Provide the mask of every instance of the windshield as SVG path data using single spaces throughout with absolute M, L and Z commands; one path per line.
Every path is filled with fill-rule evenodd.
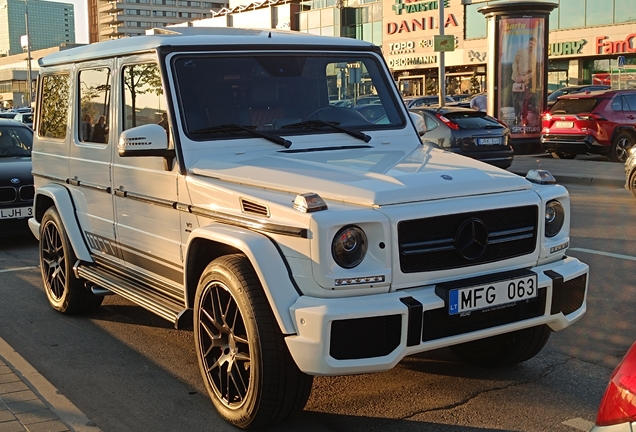
M 406 123 L 396 97 L 393 82 L 389 81 L 377 57 L 371 54 L 333 54 L 300 52 L 279 54 L 255 54 L 247 56 L 200 55 L 176 55 L 172 62 L 175 75 L 182 122 L 186 134 L 193 140 L 210 140 L 236 137 L 257 136 L 250 130 L 259 132 L 263 135 L 284 136 L 314 133 L 333 133 L 337 131 L 363 131 L 403 127 Z M 338 126 L 341 128 L 321 127 L 321 122 Z M 383 115 L 388 119 L 385 123 L 375 123 Z
M 12 126 L 0 126 L 0 157 L 7 156 L 29 156 L 31 152 L 33 137 L 32 131 L 27 126 L 20 126 L 16 127 Z

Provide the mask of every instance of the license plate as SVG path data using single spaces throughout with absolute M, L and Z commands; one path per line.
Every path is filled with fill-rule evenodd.
M 10 219 L 23 218 L 32 217 L 33 213 L 33 207 L 19 207 L 21 208 L 16 208 L 0 209 L 0 219 Z
M 574 122 L 572 121 L 559 121 L 555 122 L 555 127 L 558 128 L 573 128 L 574 124 Z
M 454 289 L 448 292 L 448 311 L 450 315 L 455 315 L 474 311 L 494 308 L 519 301 L 537 297 L 537 278 L 536 274 L 527 274 L 527 275 L 510 279 L 476 285 Z
M 477 140 L 477 144 L 480 145 L 500 145 L 501 143 L 501 138 L 480 138 L 478 139 Z

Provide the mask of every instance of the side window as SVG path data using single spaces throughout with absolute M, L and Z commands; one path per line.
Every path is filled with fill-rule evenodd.
M 622 111 L 623 107 L 622 96 L 618 95 L 620 96 L 615 97 L 611 104 L 611 106 L 612 110 L 617 111 Z
M 623 110 L 626 111 L 636 111 L 636 93 L 629 93 L 631 94 L 627 94 L 623 95 Z
M 133 127 L 154 123 L 162 125 L 167 131 L 167 121 L 164 96 L 159 69 L 155 63 L 147 64 L 126 65 L 123 69 L 123 116 L 123 130 L 129 129 Z
M 425 119 L 426 130 L 429 131 L 436 129 L 438 127 L 438 123 L 430 117 L 427 115 L 426 114 Z
M 111 91 L 110 78 L 111 74 L 108 68 L 93 69 L 80 71 L 78 79 L 79 83 L 78 88 L 80 109 L 78 111 L 78 116 L 77 123 L 79 126 L 78 139 L 82 142 L 108 143 L 108 137 L 109 125 L 108 119 Z
M 42 76 L 42 86 L 41 90 L 42 94 L 40 119 L 38 127 L 38 136 L 48 138 L 65 139 L 68 122 L 70 78 L 68 73 L 62 74 L 48 75 Z

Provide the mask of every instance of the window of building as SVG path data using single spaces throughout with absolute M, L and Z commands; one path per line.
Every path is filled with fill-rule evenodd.
M 80 108 L 78 111 L 78 119 L 79 129 L 77 132 L 79 140 L 83 142 L 92 142 L 107 143 L 109 105 L 111 100 L 110 93 L 111 85 L 110 81 L 111 75 L 109 68 L 100 68 L 98 69 L 82 70 L 79 74 L 79 100 Z
M 55 75 L 46 75 L 42 77 L 42 89 L 41 93 L 42 97 L 41 104 L 41 114 L 38 129 L 38 136 L 57 139 L 65 139 L 68 122 L 69 99 L 70 79 L 69 74 L 57 74 Z
M 161 119 L 161 115 L 165 110 L 165 103 L 161 102 L 163 91 L 159 70 L 157 65 L 153 63 L 145 64 L 128 65 L 123 68 L 123 109 L 121 110 L 124 114 L 123 128 L 124 130 L 141 125 L 153 123 L 158 123 Z
M 559 28 L 563 29 L 568 28 L 585 27 L 585 0 L 560 0 L 560 6 L 559 4 L 560 13 Z
M 487 22 L 485 16 L 477 11 L 477 10 L 485 5 L 485 3 L 477 3 L 466 5 L 465 10 L 465 39 L 474 39 L 487 37 Z
M 617 23 L 632 22 L 636 22 L 636 9 L 633 0 L 614 0 L 614 22 Z

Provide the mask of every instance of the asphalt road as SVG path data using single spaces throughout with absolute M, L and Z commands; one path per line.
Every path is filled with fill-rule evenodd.
M 533 359 L 521 365 L 505 369 L 483 369 L 462 364 L 447 348 L 406 358 L 394 369 L 385 373 L 339 377 L 319 377 L 315 379 L 312 394 L 305 410 L 286 424 L 270 429 L 277 431 L 483 431 L 566 431 L 589 430 L 610 373 L 636 337 L 636 329 L 631 318 L 636 304 L 636 289 L 630 278 L 636 255 L 636 229 L 631 222 L 636 213 L 636 203 L 627 190 L 571 185 L 573 220 L 570 254 L 589 264 L 591 271 L 587 315 L 573 326 L 552 336 L 545 349 Z M 0 337 L 6 341 L 102 430 L 108 432 L 179 431 L 236 431 L 218 417 L 207 397 L 198 371 L 191 332 L 174 330 L 163 320 L 116 296 L 108 297 L 97 312 L 88 316 L 68 317 L 53 311 L 46 301 L 37 267 L 37 244 L 28 236 L 0 242 Z

